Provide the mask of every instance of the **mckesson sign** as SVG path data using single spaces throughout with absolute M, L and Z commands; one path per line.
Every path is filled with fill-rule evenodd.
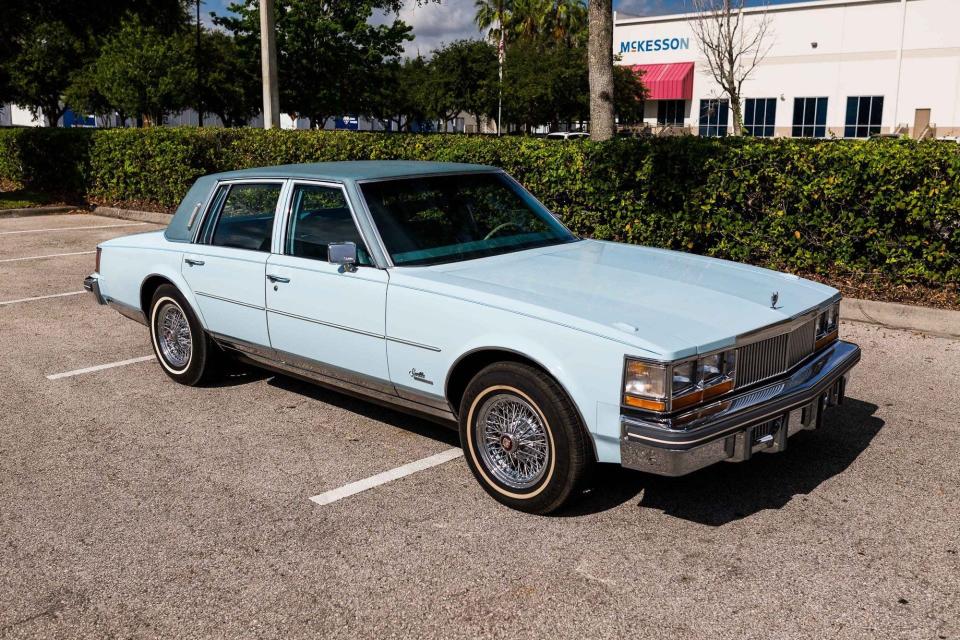
M 620 41 L 620 53 L 654 52 L 658 51 L 681 50 L 688 50 L 690 38 L 661 38 L 657 39 Z

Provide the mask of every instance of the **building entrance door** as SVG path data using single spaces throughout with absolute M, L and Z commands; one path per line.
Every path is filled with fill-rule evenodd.
M 912 136 L 916 139 L 919 139 L 931 133 L 928 129 L 929 129 L 931 118 L 931 109 L 916 109 L 915 114 L 914 132 Z

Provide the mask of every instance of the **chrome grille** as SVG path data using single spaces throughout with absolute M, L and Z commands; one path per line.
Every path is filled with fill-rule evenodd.
M 784 373 L 811 354 L 814 348 L 815 320 L 811 320 L 788 333 L 784 333 L 773 337 L 746 345 L 738 349 L 736 388 L 741 388 Z

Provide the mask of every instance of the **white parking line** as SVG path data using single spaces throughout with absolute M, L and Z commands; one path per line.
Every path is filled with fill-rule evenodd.
M 74 252 L 54 254 L 50 254 L 37 256 L 1 259 L 0 258 L 0 263 L 14 262 L 21 261 L 42 259 L 49 258 L 71 256 L 92 254 L 96 251 L 81 251 L 79 252 Z
M 357 481 L 312 497 L 309 499 L 319 505 L 327 505 L 347 497 L 444 463 L 462 456 L 464 451 L 459 448 L 452 448 L 439 453 L 370 477 Z
M 101 229 L 122 227 L 141 226 L 147 225 L 150 223 L 125 223 L 123 224 L 116 224 L 89 226 L 78 226 L 59 228 L 31 229 L 27 230 L 4 231 L 0 232 L 0 235 L 20 234 L 44 232 L 69 231 L 78 230 Z
M 9 305 L 17 303 L 63 297 L 77 295 L 86 293 L 85 289 L 77 291 L 62 293 L 26 298 L 4 301 L 0 301 L 0 306 Z
M 123 366 L 139 363 L 155 359 L 155 355 L 151 355 L 134 358 L 116 362 L 103 364 L 84 368 L 66 372 L 48 375 L 45 377 L 49 380 L 57 380 L 61 379 Z

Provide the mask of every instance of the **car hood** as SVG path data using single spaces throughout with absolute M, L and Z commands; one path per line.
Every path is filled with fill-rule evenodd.
M 728 346 L 740 335 L 785 320 L 832 299 L 838 293 L 835 289 L 788 274 L 712 258 L 659 249 L 583 239 L 573 243 L 452 264 L 403 269 L 397 285 L 409 279 L 427 281 L 416 285 L 441 293 L 529 315 L 620 341 L 660 358 L 673 359 Z M 770 302 L 775 292 L 778 298 L 775 308 Z

